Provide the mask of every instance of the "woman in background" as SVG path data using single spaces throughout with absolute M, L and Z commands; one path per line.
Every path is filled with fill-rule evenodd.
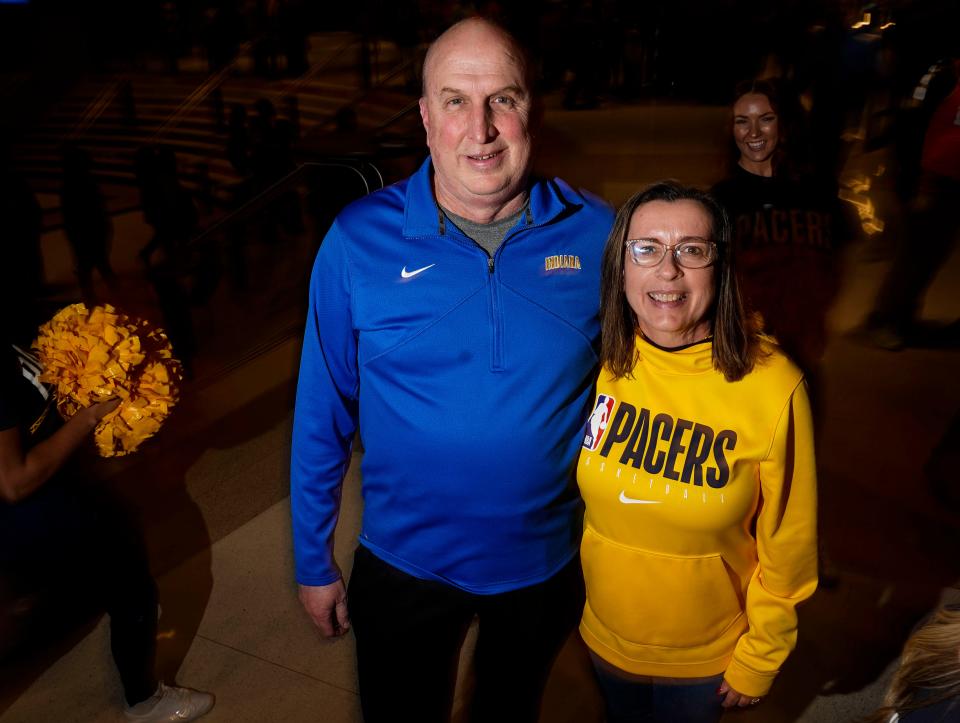
M 826 314 L 837 292 L 841 278 L 840 248 L 853 235 L 839 200 L 813 181 L 804 141 L 799 103 L 774 80 L 755 80 L 738 85 L 732 109 L 732 131 L 735 159 L 730 176 L 713 187 L 712 194 L 725 206 L 733 226 L 733 242 L 737 260 L 740 285 L 748 312 L 757 311 L 763 316 L 764 329 L 778 340 L 779 345 L 809 376 L 815 376 L 826 345 Z

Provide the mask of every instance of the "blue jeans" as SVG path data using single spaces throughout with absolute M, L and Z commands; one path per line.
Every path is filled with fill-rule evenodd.
M 717 723 L 723 714 L 722 697 L 716 693 L 723 680 L 722 674 L 709 678 L 694 678 L 689 684 L 671 679 L 667 682 L 658 682 L 658 678 L 632 676 L 591 655 L 598 682 L 605 698 L 607 723 Z

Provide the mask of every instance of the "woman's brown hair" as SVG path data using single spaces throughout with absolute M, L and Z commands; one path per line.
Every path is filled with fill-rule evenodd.
M 759 354 L 757 325 L 747 318 L 740 295 L 732 256 L 730 222 L 724 208 L 708 193 L 670 181 L 660 181 L 633 195 L 619 210 L 604 250 L 601 274 L 601 362 L 617 379 L 630 376 L 638 356 L 635 340 L 637 321 L 624 292 L 625 243 L 632 217 L 639 207 L 653 201 L 673 202 L 688 200 L 699 203 L 710 219 L 712 240 L 718 247 L 718 256 L 713 264 L 717 293 L 709 312 L 713 336 L 713 366 L 729 381 L 738 381 L 751 370 Z

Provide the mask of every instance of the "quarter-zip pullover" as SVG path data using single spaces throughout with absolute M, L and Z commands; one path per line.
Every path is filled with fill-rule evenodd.
M 582 424 L 589 407 L 597 361 L 600 260 L 613 213 L 606 205 L 558 180 L 532 182 L 528 212 L 510 230 L 492 258 L 440 214 L 432 192 L 431 166 L 428 159 L 414 176 L 346 207 L 322 243 L 313 269 L 294 424 L 291 488 L 297 580 L 308 585 L 328 584 L 339 577 L 330 553 L 342 482 L 355 432 L 359 429 L 365 449 L 362 465 L 364 512 L 360 542 L 384 561 L 416 577 L 440 581 L 476 593 L 496 593 L 535 584 L 550 577 L 577 553 L 582 509 L 573 477 Z

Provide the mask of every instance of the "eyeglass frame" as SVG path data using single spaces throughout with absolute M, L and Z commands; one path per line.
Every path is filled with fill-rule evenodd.
M 666 244 L 656 239 L 650 238 L 642 238 L 626 239 L 623 246 L 628 249 L 636 242 L 643 241 L 658 245 L 664 249 L 655 263 L 648 265 L 641 264 L 636 261 L 632 252 L 630 254 L 630 261 L 635 265 L 641 268 L 654 268 L 660 265 L 666 257 L 668 252 L 670 252 L 676 265 L 682 268 L 691 269 L 707 268 L 715 264 L 719 255 L 719 245 L 714 241 L 698 237 L 688 237 L 675 244 Z M 687 243 L 706 243 L 711 250 L 711 257 L 708 262 L 702 266 L 688 266 L 680 260 L 677 249 Z

